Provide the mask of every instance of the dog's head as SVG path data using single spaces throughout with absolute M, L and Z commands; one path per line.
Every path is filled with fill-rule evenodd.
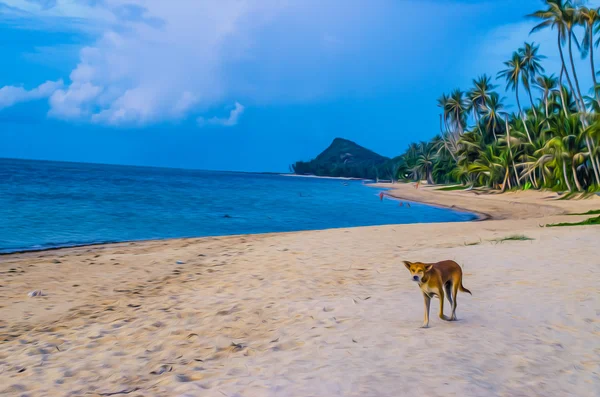
M 426 264 L 418 262 L 413 263 L 408 261 L 404 261 L 405 265 L 410 272 L 411 276 L 411 280 L 420 283 L 425 274 L 431 270 L 433 266 L 432 264 Z

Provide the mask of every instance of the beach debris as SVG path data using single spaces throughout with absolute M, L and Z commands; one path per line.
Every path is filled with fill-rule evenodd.
M 166 372 L 171 372 L 172 370 L 172 366 L 164 364 L 163 364 L 156 370 L 150 372 L 150 374 L 154 375 L 158 375 L 162 374 Z
M 45 294 L 40 290 L 35 290 L 28 293 L 28 297 L 36 297 L 45 296 Z
M 243 350 L 246 346 L 242 345 L 244 344 L 232 342 L 231 345 L 231 346 L 235 352 L 236 351 Z
M 61 263 L 61 261 L 57 259 L 53 260 L 54 265 L 55 264 L 57 264 Z
M 323 311 L 326 312 L 330 312 L 334 310 L 333 308 L 329 307 L 323 307 Z
M 133 308 L 138 308 L 142 306 L 139 304 L 129 304 L 126 306 Z
M 177 264 L 181 265 L 185 263 L 186 262 L 180 261 L 176 261 L 176 265 Z
M 192 378 L 186 375 L 182 374 L 177 374 L 176 373 L 175 378 L 178 382 L 189 382 L 193 380 Z
M 98 395 L 103 396 L 111 396 L 121 394 L 128 394 L 132 393 L 141 389 L 140 387 L 134 387 L 136 388 L 126 389 L 125 389 L 115 392 L 98 393 Z

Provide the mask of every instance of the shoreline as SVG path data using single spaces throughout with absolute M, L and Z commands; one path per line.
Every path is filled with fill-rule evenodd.
M 473 204 L 482 196 L 494 196 L 500 198 L 499 202 L 517 203 L 515 200 L 508 200 L 510 194 L 516 195 L 527 192 L 509 192 L 500 194 L 489 194 L 473 193 L 469 191 L 450 191 L 446 192 L 437 190 L 440 186 L 421 185 L 419 190 L 413 188 L 413 183 L 399 183 L 391 184 L 374 182 L 363 184 L 368 188 L 383 189 L 385 195 L 399 201 L 409 201 L 425 205 L 474 215 L 475 219 L 466 221 L 388 224 L 363 226 L 353 226 L 349 229 L 382 226 L 397 226 L 425 224 L 435 224 L 495 221 L 493 220 L 525 219 L 536 218 L 537 216 L 526 217 L 518 216 L 509 216 L 505 214 L 501 216 L 483 211 L 475 205 L 457 206 L 450 201 L 454 198 L 469 199 L 467 203 Z M 89 247 L 110 246 L 121 244 L 128 244 L 195 239 L 272 235 L 345 229 L 349 227 L 335 228 L 307 229 L 279 232 L 271 232 L 198 236 L 172 237 L 114 241 L 85 243 L 44 248 L 19 249 L 9 252 L 0 252 L 0 258 L 13 255 L 39 253 Z M 600 199 L 596 199 L 599 204 L 590 206 L 580 205 L 584 200 L 575 200 L 561 201 L 565 203 L 575 203 L 565 207 L 574 208 L 573 212 L 600 208 Z M 554 216 L 567 215 L 568 210 L 561 211 L 559 207 L 540 201 L 539 196 L 535 205 L 550 209 Z M 309 176 L 289 174 L 286 176 L 314 178 L 370 181 L 365 179 Z M 556 198 L 560 197 L 557 193 L 533 191 L 534 194 L 543 195 L 552 195 Z
M 597 396 L 600 385 L 600 348 L 591 350 L 600 332 L 600 278 L 596 245 L 600 235 L 599 226 L 544 228 L 539 224 L 586 219 L 561 213 L 600 209 L 600 198 L 558 203 L 545 193 L 508 194 L 502 197 L 479 196 L 471 192 L 440 192 L 428 187 L 416 193 L 411 185 L 394 187 L 398 196 L 485 210 L 499 218 L 481 222 L 453 222 L 389 225 L 264 234 L 124 242 L 5 255 L 0 258 L 0 394 L 12 397 L 27 395 L 114 395 L 132 390 L 143 396 L 228 395 L 303 397 L 307 396 L 518 395 L 522 396 L 557 395 Z M 420 330 L 424 301 L 401 261 L 434 261 L 453 259 L 462 266 L 465 285 L 474 295 L 458 294 L 458 322 L 445 322 L 436 317 L 440 301 L 432 300 L 430 330 Z M 415 368 L 429 368 L 415 377 Z M 36 289 L 44 294 L 29 297 Z
M 333 180 L 348 181 L 352 180 L 353 181 L 371 181 L 375 182 L 371 179 L 358 178 L 348 177 L 331 177 L 327 176 L 307 175 L 303 175 L 290 173 L 288 174 L 280 173 L 279 176 L 290 177 L 306 178 L 321 179 L 328 179 Z
M 35 253 L 85 247 L 108 246 L 118 244 L 141 243 L 155 241 L 163 241 L 189 239 L 216 238 L 220 237 L 241 236 L 249 236 L 270 234 L 291 233 L 331 230 L 340 229 L 339 227 L 329 227 L 320 229 L 305 229 L 280 232 L 268 232 L 256 233 L 195 236 L 173 237 L 125 240 L 86 243 L 68 244 L 43 248 L 19 248 L 14 251 L 6 252 L 0 252 L 0 258 L 7 256 L 19 254 Z M 415 202 L 434 207 L 441 208 L 464 213 L 473 214 L 476 218 L 467 222 L 477 222 L 489 219 L 489 215 L 465 209 L 434 204 L 412 200 Z M 397 198 L 387 192 L 391 189 L 384 185 L 374 183 L 370 184 L 364 183 L 365 187 L 381 189 L 385 190 L 387 196 Z M 370 181 L 365 179 L 324 177 L 295 175 L 289 175 L 287 176 L 300 177 L 348 180 L 357 180 Z M 363 226 L 359 225 L 351 228 L 396 225 L 407 225 L 413 223 L 403 223 L 401 224 L 388 224 Z M 455 221 L 453 222 L 439 222 L 442 223 L 453 223 L 462 221 Z

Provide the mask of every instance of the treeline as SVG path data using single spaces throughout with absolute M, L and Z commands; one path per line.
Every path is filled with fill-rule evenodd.
M 398 158 L 396 178 L 418 180 L 426 179 L 431 183 L 444 183 L 459 182 L 467 186 L 479 186 L 502 190 L 514 188 L 545 188 L 570 191 L 598 191 L 600 186 L 600 88 L 597 84 L 593 53 L 599 42 L 597 38 L 600 27 L 600 11 L 560 0 L 545 0 L 546 8 L 528 15 L 540 22 L 531 30 L 552 29 L 557 36 L 557 51 L 562 62 L 559 76 L 545 74 L 543 57 L 534 43 L 526 43 L 512 54 L 496 77 L 506 82 L 506 89 L 514 92 L 518 110 L 510 114 L 506 110 L 504 99 L 496 90 L 492 77 L 484 75 L 474 80 L 471 88 L 466 92 L 459 89 L 439 97 L 440 117 L 440 134 L 430 141 L 410 145 L 407 151 Z M 574 61 L 577 56 L 588 59 L 593 86 L 583 95 Z M 580 26 L 583 36 L 577 38 L 575 28 Z M 529 106 L 521 106 L 522 95 Z

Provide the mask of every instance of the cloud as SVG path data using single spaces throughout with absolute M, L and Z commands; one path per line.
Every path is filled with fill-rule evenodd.
M 104 26 L 104 32 L 95 42 L 80 51 L 78 63 L 71 72 L 65 86 L 52 92 L 49 99 L 49 117 L 110 125 L 142 126 L 153 123 L 178 120 L 201 113 L 207 109 L 236 99 L 226 86 L 227 82 L 221 72 L 224 64 L 233 59 L 244 56 L 248 44 L 247 39 L 255 28 L 262 26 L 279 7 L 276 0 L 253 2 L 231 0 L 186 2 L 186 6 L 174 7 L 163 0 L 108 0 L 99 2 L 79 1 L 75 2 L 30 0 L 36 4 L 38 17 L 57 14 L 78 18 L 88 13 L 90 23 Z M 207 121 L 212 124 L 234 125 L 244 106 L 237 104 L 229 119 L 222 122 L 217 119 Z M 29 2 L 13 0 L 15 6 L 26 7 Z M 99 11 L 98 15 L 82 11 L 82 7 Z
M 49 117 L 107 125 L 136 126 L 195 119 L 210 110 L 232 103 L 242 103 L 251 106 L 313 102 L 367 95 L 407 87 L 397 76 L 411 76 L 411 81 L 431 80 L 426 68 L 432 64 L 427 57 L 440 51 L 439 38 L 456 29 L 452 21 L 464 16 L 476 16 L 480 6 L 460 6 L 432 0 L 415 3 L 408 0 L 383 2 L 375 7 L 366 7 L 360 2 L 308 0 L 178 0 L 176 4 L 163 0 L 1 0 L 9 6 L 27 13 L 28 17 L 11 16 L 13 25 L 26 29 L 62 29 L 69 32 L 80 31 L 86 46 L 79 51 L 68 75 L 64 76 L 65 84 L 49 97 Z M 431 28 L 424 30 L 417 22 L 424 6 L 427 10 Z M 392 37 L 419 37 L 414 40 L 388 40 Z M 218 125 L 218 117 L 203 122 Z M 234 124 L 243 108 L 228 123 Z M 454 17 L 447 18 L 451 9 Z
M 26 90 L 25 88 L 16 86 L 5 86 L 0 88 L 0 110 L 20 103 L 42 99 L 50 97 L 58 89 L 64 85 L 63 80 L 57 81 L 48 81 L 31 90 Z
M 206 125 L 225 126 L 234 126 L 237 124 L 240 117 L 244 111 L 245 107 L 236 101 L 234 109 L 231 110 L 227 118 L 223 118 L 213 117 L 207 120 L 202 117 L 198 117 L 197 124 L 201 127 Z

